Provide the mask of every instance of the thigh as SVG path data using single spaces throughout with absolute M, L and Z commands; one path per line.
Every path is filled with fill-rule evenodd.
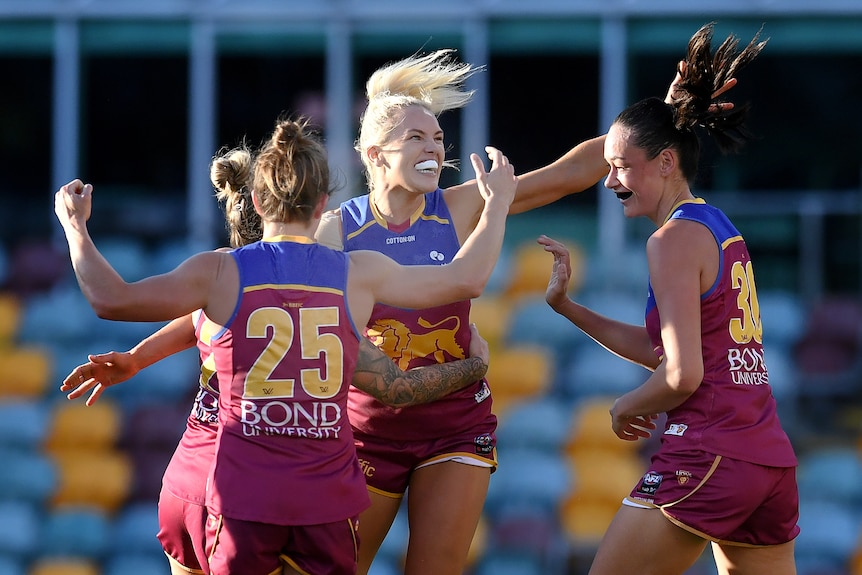
M 622 573 L 637 573 L 641 575 L 678 575 L 683 573 L 695 563 L 705 549 L 707 541 L 675 525 L 657 508 L 640 508 L 623 505 L 617 513 L 602 539 L 588 575 L 618 575 Z
M 459 575 L 463 572 L 472 540 L 481 516 L 490 480 L 491 469 L 452 461 L 445 461 L 417 469 L 412 475 L 408 492 L 408 521 L 410 530 L 405 575 Z
M 360 540 L 358 565 L 357 574 L 362 575 L 367 574 L 373 561 L 397 514 L 403 497 L 396 497 L 380 494 L 370 489 L 369 494 L 371 502 L 371 506 L 360 514 L 359 526 Z
M 765 573 L 772 575 L 796 575 L 796 568 L 794 556 L 794 540 L 784 544 L 762 547 L 747 547 L 713 543 L 713 553 L 719 575 L 759 575 Z
M 170 561 L 172 572 L 199 573 L 208 573 L 207 555 L 205 549 L 205 528 L 207 517 L 206 507 L 187 502 L 174 496 L 163 488 L 160 494 L 158 506 L 159 530 L 157 537 Z

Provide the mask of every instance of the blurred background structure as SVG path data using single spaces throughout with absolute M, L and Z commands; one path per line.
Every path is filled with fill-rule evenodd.
M 208 180 L 208 163 L 220 147 L 261 141 L 281 112 L 308 115 L 321 127 L 342 186 L 333 203 L 363 191 L 358 159 L 352 149 L 367 76 L 381 64 L 420 51 L 456 47 L 460 58 L 488 69 L 470 80 L 477 96 L 467 109 L 441 117 L 451 155 L 469 168 L 468 154 L 490 143 L 505 151 L 519 172 L 543 166 L 581 141 L 604 132 L 624 105 L 649 95 L 663 96 L 690 35 L 707 21 L 715 21 L 717 40 L 733 32 L 745 44 L 760 28 L 770 43 L 727 97 L 734 102 L 753 101 L 752 127 L 759 138 L 738 156 L 724 157 L 707 147 L 695 191 L 729 213 L 747 239 L 755 263 L 771 383 L 800 458 L 801 534 L 797 543 L 800 575 L 862 575 L 862 225 L 862 3 L 857 0 L 438 0 L 422 3 L 393 0 L 0 0 L 0 168 L 0 575 L 145 575 L 168 572 L 155 536 L 157 496 L 162 472 L 183 426 L 196 385 L 197 358 L 193 351 L 163 361 L 109 392 L 92 408 L 66 401 L 57 389 L 62 378 L 89 353 L 128 348 L 160 326 L 97 320 L 77 288 L 53 212 L 53 191 L 76 176 L 96 186 L 92 236 L 107 258 L 129 280 L 170 269 L 193 251 L 226 245 L 225 229 Z M 616 318 L 642 322 L 646 277 L 643 242 L 650 229 L 646 221 L 625 221 L 613 197 L 600 186 L 511 220 L 505 249 L 486 293 L 474 303 L 475 321 L 492 346 L 491 384 L 499 418 L 499 460 L 471 561 L 472 575 L 584 574 L 596 544 L 620 500 L 641 474 L 652 446 L 623 444 L 609 432 L 608 401 L 644 380 L 645 373 L 607 353 L 544 305 L 543 296 L 551 261 L 533 242 L 541 232 L 569 242 L 576 256 L 575 296 Z M 407 527 L 398 521 L 373 568 L 375 575 L 398 573 Z M 444 174 L 444 186 L 469 176 L 469 170 Z M 691 575 L 712 573 L 708 557 Z

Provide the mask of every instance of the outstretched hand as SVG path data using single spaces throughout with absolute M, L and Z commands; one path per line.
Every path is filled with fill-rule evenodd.
M 549 252 L 554 256 L 552 270 L 545 296 L 546 301 L 553 309 L 557 309 L 569 300 L 568 293 L 569 284 L 572 273 L 571 259 L 569 251 L 564 244 L 545 235 L 541 235 L 537 240 L 540 245 L 544 246 L 545 251 Z
M 69 226 L 78 227 L 84 224 L 91 216 L 93 185 L 85 184 L 79 179 L 75 179 L 61 187 L 55 194 L 55 213 L 64 229 Z
M 93 390 L 85 402 L 88 407 L 96 402 L 106 388 L 129 379 L 138 373 L 139 369 L 135 363 L 130 353 L 111 351 L 103 354 L 89 355 L 87 363 L 78 366 L 70 372 L 63 381 L 60 387 L 61 391 L 68 392 L 67 399 L 73 400 L 83 396 L 88 391 Z
M 486 203 L 492 200 L 502 202 L 508 207 L 512 203 L 517 187 L 518 179 L 514 172 L 514 167 L 509 163 L 508 159 L 499 149 L 487 145 L 485 149 L 492 163 L 491 170 L 486 172 L 485 167 L 478 154 L 474 153 L 470 156 L 476 176 L 479 191 Z
M 686 76 L 687 64 L 684 59 L 678 63 L 676 74 L 674 79 L 670 85 L 664 101 L 669 104 L 680 98 L 679 91 L 679 86 Z M 737 78 L 730 78 L 725 82 L 723 86 L 711 94 L 711 99 L 715 100 L 737 84 Z M 717 102 L 710 105 L 709 110 L 714 113 L 721 111 L 728 111 L 734 108 L 733 102 Z

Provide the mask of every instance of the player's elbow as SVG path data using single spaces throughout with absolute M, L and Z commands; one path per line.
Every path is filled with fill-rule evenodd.
M 667 381 L 670 388 L 679 394 L 687 396 L 693 394 L 698 388 L 702 382 L 704 373 L 702 366 L 682 366 L 678 369 L 668 371 Z

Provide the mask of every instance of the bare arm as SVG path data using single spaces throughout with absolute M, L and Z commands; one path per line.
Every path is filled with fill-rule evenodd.
M 618 398 L 611 411 L 615 434 L 624 439 L 632 432 L 625 427 L 634 419 L 649 414 L 666 412 L 682 404 L 700 386 L 704 373 L 701 339 L 701 295 L 714 281 L 718 266 L 718 249 L 710 232 L 699 223 L 677 220 L 666 225 L 653 234 L 647 244 L 650 275 L 661 319 L 661 333 L 664 355 L 659 366 L 642 385 Z
M 586 334 L 609 351 L 627 360 L 653 371 L 659 364 L 659 360 L 654 351 L 645 327 L 611 319 L 573 301 L 568 296 L 568 287 L 572 271 L 569 252 L 562 243 L 543 235 L 536 241 L 554 256 L 552 271 L 546 294 L 546 301 L 556 312 L 565 317 Z
M 60 386 L 60 390 L 68 393 L 67 397 L 71 400 L 81 397 L 88 391 L 92 390 L 86 401 L 88 406 L 96 402 L 106 388 L 128 380 L 134 376 L 141 370 L 169 356 L 192 347 L 196 341 L 193 322 L 190 315 L 174 320 L 124 353 L 113 351 L 101 354 L 88 355 L 88 363 L 79 365 L 68 374 Z
M 472 336 L 471 343 L 471 356 L 465 359 L 403 371 L 387 356 L 375 346 L 365 339 L 361 341 L 356 369 L 352 384 L 387 405 L 394 407 L 402 407 L 430 402 L 463 388 L 483 378 L 488 369 L 488 343 L 478 335 L 475 325 L 471 325 Z
M 354 251 L 349 253 L 350 263 L 348 298 L 356 325 L 365 325 L 372 306 L 376 302 L 401 307 L 417 309 L 478 297 L 486 285 L 500 254 L 508 211 L 517 183 L 513 168 L 499 150 L 488 148 L 489 155 L 492 159 L 492 170 L 486 173 L 483 164 L 475 153 L 472 158 L 483 195 L 486 199 L 479 222 L 450 263 L 442 266 L 426 265 L 403 266 L 380 253 L 369 251 Z
M 132 283 L 126 283 L 98 251 L 89 234 L 86 223 L 91 213 L 92 186 L 83 184 L 79 179 L 62 186 L 55 196 L 55 212 L 64 230 L 69 247 L 71 260 L 80 288 L 98 316 L 105 319 L 128 321 L 165 321 L 180 317 L 199 309 L 207 309 L 208 315 L 215 320 L 231 315 L 220 309 L 210 310 L 206 308 L 214 290 L 238 290 L 238 283 L 229 281 L 238 274 L 229 254 L 218 252 L 205 252 L 192 256 L 171 272 L 151 277 Z

